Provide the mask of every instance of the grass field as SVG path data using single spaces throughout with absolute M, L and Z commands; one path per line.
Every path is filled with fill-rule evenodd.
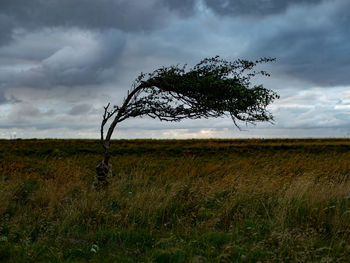
M 96 165 L 102 158 L 102 148 L 98 141 L 90 140 L 0 140 L 0 262 L 350 262 L 350 141 L 344 139 L 322 140 L 251 140 L 126 140 L 114 141 L 112 147 L 112 163 L 115 176 L 111 179 L 108 190 L 97 192 L 91 189 Z

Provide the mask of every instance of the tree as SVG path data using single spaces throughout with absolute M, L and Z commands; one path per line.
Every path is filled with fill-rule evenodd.
M 279 97 L 276 93 L 263 87 L 263 85 L 251 85 L 251 78 L 257 75 L 270 76 L 267 72 L 253 70 L 259 64 L 274 61 L 270 58 L 262 58 L 256 61 L 240 60 L 229 62 L 217 56 L 212 58 L 206 58 L 189 70 L 185 64 L 183 67 L 177 66 L 162 67 L 148 74 L 141 73 L 134 82 L 120 106 L 110 107 L 110 103 L 105 107 L 101 127 L 101 142 L 104 149 L 104 158 L 96 169 L 95 187 L 99 188 L 107 185 L 107 179 L 112 173 L 109 161 L 111 156 L 110 151 L 111 137 L 117 125 L 127 119 L 142 116 L 146 116 L 163 121 L 179 121 L 183 119 L 193 119 L 230 116 L 235 126 L 239 128 L 238 121 L 255 124 L 256 122 L 273 121 L 273 117 L 266 107 L 272 102 Z M 104 128 L 109 119 L 111 122 L 106 135 L 104 135 Z

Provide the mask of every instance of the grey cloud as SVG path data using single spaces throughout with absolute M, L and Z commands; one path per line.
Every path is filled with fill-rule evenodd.
M 91 0 L 78 0 L 74 1 L 68 0 L 44 0 L 33 0 L 29 1 L 25 0 L 2 0 L 0 4 L 0 9 L 4 14 L 8 14 L 13 20 L 17 27 L 36 27 L 45 26 L 49 27 L 64 26 L 80 26 L 84 28 L 94 28 L 98 29 L 111 28 L 118 28 L 124 30 L 135 30 L 150 29 L 157 24 L 157 17 L 161 14 L 159 8 L 156 8 L 157 1 L 117 0 L 101 0 L 97 1 Z
M 112 79 L 115 77 L 115 66 L 123 50 L 125 43 L 121 34 L 117 31 L 112 30 L 86 40 L 87 43 L 79 43 L 74 46 L 64 46 L 48 57 L 40 62 L 38 66 L 31 67 L 27 70 L 23 70 L 13 75 L 12 79 L 7 86 L 24 87 L 34 87 L 38 89 L 49 89 L 58 86 L 65 86 L 88 85 L 103 83 Z
M 295 90 L 293 95 L 288 96 L 286 91 L 281 92 L 281 100 L 277 101 L 272 107 L 272 112 L 275 117 L 276 123 L 276 128 L 291 129 L 307 129 L 346 128 L 350 128 L 350 108 L 347 104 L 349 100 L 349 94 L 347 88 L 341 87 L 329 87 L 327 88 L 317 88 L 306 90 Z
M 95 125 L 97 116 L 93 114 L 90 114 L 84 117 L 83 123 L 78 113 L 84 110 L 89 111 L 92 107 L 86 104 L 76 105 L 78 106 L 73 106 L 68 114 L 63 112 L 62 113 L 62 109 L 58 109 L 58 111 L 42 106 L 40 108 L 33 104 L 28 102 L 22 102 L 20 103 L 12 104 L 6 118 L 0 121 L 0 129 L 21 128 L 19 129 L 35 128 L 39 130 L 43 130 L 55 128 L 68 128 L 74 130 L 90 128 L 96 127 Z
M 305 91 L 299 90 L 292 96 L 287 97 L 282 93 L 282 99 L 274 104 L 272 111 L 277 120 L 275 125 L 260 123 L 255 127 L 242 125 L 243 130 L 247 131 L 254 130 L 267 129 L 276 130 L 281 129 L 288 133 L 292 134 L 293 129 L 297 135 L 303 137 L 311 136 L 311 129 L 319 129 L 320 135 L 324 129 L 350 129 L 350 124 L 349 113 L 350 107 L 334 110 L 335 106 L 348 104 L 350 96 L 346 88 L 327 88 Z M 39 130 L 46 130 L 58 128 L 68 128 L 71 136 L 75 136 L 76 131 L 84 131 L 87 129 L 95 129 L 98 134 L 98 124 L 100 123 L 102 110 L 94 113 L 90 103 L 83 103 L 70 107 L 67 112 L 66 107 L 60 111 L 53 112 L 42 107 L 40 110 L 36 107 L 27 103 L 22 103 L 12 107 L 11 114 L 12 117 L 5 121 L 0 122 L 0 128 L 15 128 L 26 129 L 33 127 Z M 166 136 L 175 137 L 177 132 L 173 129 L 179 129 L 194 130 L 186 135 L 187 137 L 202 136 L 208 136 L 204 134 L 199 134 L 202 130 L 213 129 L 217 131 L 227 128 L 231 132 L 237 131 L 229 118 L 210 119 L 209 121 L 204 119 L 195 121 L 186 120 L 179 123 L 173 123 L 161 122 L 147 118 L 137 118 L 123 122 L 116 132 L 117 136 L 130 137 L 134 137 L 147 136 L 160 137 L 162 132 L 169 131 Z M 251 134 L 247 132 L 240 132 L 237 136 L 245 136 L 249 137 Z M 82 116 L 80 115 L 89 110 L 89 114 Z M 280 131 L 275 136 L 279 136 L 285 132 Z M 213 133 L 214 137 L 219 133 Z M 339 101 L 339 97 L 344 98 Z M 265 130 L 265 134 L 269 134 Z M 153 133 L 158 135 L 150 135 Z
M 20 129 L 27 130 L 30 128 L 34 128 L 37 130 L 48 130 L 52 129 L 65 128 L 67 129 L 66 133 L 70 132 L 70 136 L 74 137 L 74 135 L 75 131 L 80 130 L 84 131 L 85 130 L 95 128 L 91 123 L 75 122 L 72 123 L 58 122 L 55 120 L 50 121 L 45 119 L 44 121 L 36 120 L 34 122 L 20 121 L 16 122 L 0 123 L 0 129 Z M 54 137 L 52 131 L 49 137 L 53 138 Z M 27 137 L 28 139 L 28 136 L 24 136 Z
M 350 3 L 344 0 L 324 1 L 264 1 L 265 5 L 261 5 L 262 1 L 223 1 L 203 0 L 214 12 L 197 13 L 196 0 L 161 0 L 138 1 L 116 0 L 38 1 L 0 0 L 0 46 L 8 44 L 12 37 L 10 45 L 0 47 L 0 103 L 8 105 L 1 105 L 1 116 L 9 116 L 0 121 L 0 129 L 18 128 L 25 132 L 31 127 L 41 131 L 54 129 L 47 133 L 52 137 L 57 136 L 56 129 L 65 128 L 70 135 L 90 129 L 96 131 L 97 136 L 104 104 L 109 101 L 116 104 L 123 98 L 126 89 L 139 71 L 148 72 L 160 66 L 177 63 L 194 62 L 203 57 L 217 54 L 228 57 L 246 57 L 254 59 L 263 56 L 277 57 L 277 63 L 273 64 L 273 77 L 278 75 L 278 81 L 266 86 L 277 90 L 282 95 L 290 87 L 288 96 L 284 96 L 274 105 L 273 112 L 276 117 L 276 125 L 260 124 L 256 128 L 267 127 L 272 130 L 283 129 L 287 130 L 338 127 L 349 128 L 350 96 L 344 97 L 336 87 L 311 90 L 316 84 L 325 86 L 349 84 L 350 24 Z M 185 121 L 178 124 L 160 123 L 146 118 L 139 120 L 129 120 L 119 127 L 125 136 L 145 136 L 145 131 L 155 131 L 155 137 L 164 135 L 156 130 L 193 129 L 193 134 L 204 129 L 234 129 L 230 119 L 202 120 L 197 122 Z M 190 20 L 172 20 L 174 13 L 184 18 L 194 15 Z M 160 28 L 164 29 L 149 33 L 139 32 Z M 171 27 L 163 28 L 167 19 Z M 303 89 L 311 92 L 300 93 Z M 21 100 L 16 102 L 13 96 Z
M 12 105 L 10 113 L 8 115 L 8 121 L 12 123 L 17 123 L 22 122 L 26 123 L 31 119 L 39 117 L 41 116 L 40 110 L 31 104 L 27 103 L 20 103 L 18 104 Z
M 92 109 L 92 105 L 88 104 L 79 104 L 74 106 L 69 110 L 68 114 L 73 115 L 78 115 L 85 114 L 90 113 L 88 112 Z
M 350 62 L 349 58 L 350 54 L 350 18 L 350 3 L 345 1 L 337 1 L 333 3 L 329 2 L 317 10 L 306 9 L 295 17 L 291 14 L 293 20 L 288 21 L 288 16 L 284 19 L 288 22 L 278 28 L 274 34 L 266 34 L 262 33 L 260 38 L 250 44 L 246 55 L 251 57 L 262 56 L 269 56 L 277 58 L 277 71 L 295 78 L 308 81 L 314 85 L 323 86 L 329 86 L 350 85 Z
M 149 0 L 145 1 L 133 0 L 77 0 L 73 1 L 69 0 L 11 0 L 0 0 L 0 31 L 1 29 L 0 45 L 8 42 L 16 28 L 23 28 L 30 31 L 44 28 L 59 27 L 66 27 L 64 28 L 77 27 L 89 30 L 95 30 L 118 29 L 127 32 L 148 31 L 161 28 L 166 24 L 169 19 L 169 12 L 186 16 L 192 13 L 195 0 L 185 0 L 179 1 L 165 0 Z
M 201 2 L 198 0 L 149 0 L 145 1 L 133 0 L 77 0 L 73 1 L 69 0 L 33 0 L 29 1 L 25 0 L 2 0 L 0 3 L 0 28 L 1 32 L 0 41 L 0 45 L 8 42 L 16 28 L 32 31 L 44 28 L 65 27 L 65 28 L 76 27 L 89 30 L 95 30 L 118 29 L 126 32 L 149 31 L 162 28 L 168 23 L 171 14 L 179 15 L 183 17 L 187 17 L 196 14 L 196 3 Z M 203 0 L 206 5 L 216 13 L 220 15 L 232 15 L 236 16 L 253 15 L 267 15 L 284 12 L 289 7 L 295 5 L 308 5 L 322 2 L 322 0 L 230 0 Z
M 0 12 L 0 33 L 1 31 L 0 38 L 0 46 L 3 45 L 7 44 L 11 41 L 12 37 L 12 31 L 11 29 L 13 26 L 11 18 L 5 14 L 1 14 Z
M 25 63 L 34 63 L 45 59 L 64 46 L 76 46 L 76 42 L 84 43 L 84 37 L 78 29 L 68 29 L 63 31 L 63 30 L 59 28 L 55 30 L 49 29 L 31 31 L 31 32 L 24 31 L 18 32 L 12 36 L 12 42 L 8 45 L 0 47 L 0 64 L 9 65 L 14 65 L 20 62 Z
M 164 0 L 160 2 L 170 9 L 170 11 L 174 11 L 185 17 L 188 16 L 192 15 L 194 12 L 196 1 L 197 0 Z
M 8 100 L 5 96 L 3 91 L 0 90 L 0 105 L 8 102 Z
M 348 114 L 340 113 L 335 113 L 332 107 L 323 106 L 318 106 L 301 112 L 294 112 L 294 109 L 291 113 L 290 109 L 283 114 L 289 116 L 289 118 L 293 118 L 293 123 L 283 122 L 285 123 L 280 125 L 280 126 L 293 129 L 300 128 L 308 129 L 313 128 L 348 128 L 350 127 Z
M 281 13 L 285 12 L 290 6 L 297 5 L 307 5 L 316 4 L 322 2 L 322 0 L 204 0 L 207 6 L 220 15 L 231 15 L 240 16 L 244 15 L 257 16 L 262 16 Z
M 21 102 L 21 100 L 17 99 L 15 96 L 11 95 L 7 96 L 5 95 L 5 91 L 1 89 L 0 90 L 0 105 L 5 104 L 13 104 Z

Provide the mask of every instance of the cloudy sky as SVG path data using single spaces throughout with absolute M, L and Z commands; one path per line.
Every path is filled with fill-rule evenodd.
M 110 102 L 114 104 L 120 103 L 133 80 L 141 72 L 148 72 L 163 66 L 186 63 L 192 66 L 204 58 L 219 55 L 226 59 L 257 59 L 261 57 L 275 57 L 277 61 L 264 67 L 273 75 L 269 78 L 255 80 L 280 94 L 281 98 L 269 107 L 275 118 L 275 125 L 261 123 L 255 126 L 242 125 L 243 131 L 238 131 L 229 119 L 190 120 L 177 123 L 168 123 L 146 118 L 126 120 L 116 131 L 115 138 L 185 138 L 298 137 L 350 137 L 350 1 L 346 0 L 98 0 L 0 0 L 0 138 L 9 138 L 14 136 L 24 138 L 98 138 L 103 106 Z

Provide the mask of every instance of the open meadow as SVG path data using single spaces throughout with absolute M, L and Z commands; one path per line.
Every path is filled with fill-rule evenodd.
M 91 188 L 97 163 L 103 159 L 102 145 L 96 140 L 0 140 L 0 262 L 350 262 L 350 141 L 345 139 L 267 140 L 121 140 L 113 141 L 111 148 L 114 175 L 107 190 L 98 192 Z

